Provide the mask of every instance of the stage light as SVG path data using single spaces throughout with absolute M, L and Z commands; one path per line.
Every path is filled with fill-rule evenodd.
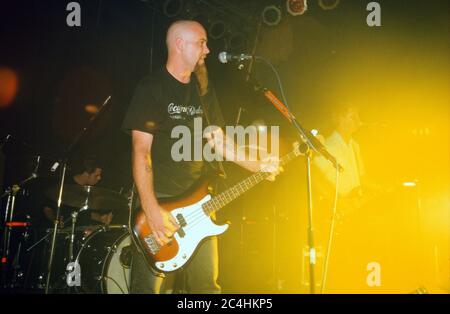
M 163 11 L 166 16 L 170 18 L 173 17 L 177 16 L 181 11 L 183 7 L 182 1 L 180 0 L 166 0 L 163 6 Z
M 294 16 L 301 15 L 307 10 L 307 0 L 287 0 L 286 2 L 286 6 L 287 10 L 290 14 Z
M 330 10 L 335 9 L 338 5 L 340 1 L 341 0 L 319 0 L 319 5 L 322 9 L 326 10 Z
M 262 13 L 262 19 L 265 24 L 269 26 L 275 26 L 279 24 L 281 20 L 281 11 L 278 7 L 274 5 L 270 5 L 265 7 Z
M 310 131 L 313 136 L 317 136 L 319 133 L 320 132 L 316 129 L 313 129 Z
M 10 106 L 13 102 L 16 96 L 18 89 L 18 77 L 15 71 L 9 68 L 5 67 L 0 67 L 0 108 L 5 108 Z

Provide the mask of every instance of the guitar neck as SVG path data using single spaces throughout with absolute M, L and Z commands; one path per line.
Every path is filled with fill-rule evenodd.
M 203 204 L 203 209 L 207 215 L 211 215 L 225 206 L 261 182 L 270 176 L 272 173 L 268 172 L 259 171 L 248 177 L 242 181 L 236 184 L 230 188 L 219 194 L 207 202 Z M 283 157 L 280 161 L 281 167 L 297 157 L 301 153 L 296 149 Z

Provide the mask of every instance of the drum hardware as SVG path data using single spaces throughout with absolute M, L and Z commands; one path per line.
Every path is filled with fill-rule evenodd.
M 46 234 L 37 241 L 26 232 L 23 235 L 24 240 L 31 241 L 32 245 L 20 243 L 18 253 L 14 256 L 2 257 L 2 264 L 12 260 L 13 269 L 17 271 L 18 282 L 28 275 L 20 269 L 19 264 L 24 252 L 30 252 L 46 240 L 46 245 L 42 252 L 35 251 L 31 253 L 45 253 L 47 256 L 39 256 L 39 263 L 48 263 L 46 270 L 34 277 L 33 287 L 44 289 L 47 294 L 50 289 L 63 289 L 70 292 L 65 285 L 64 274 L 59 271 L 58 267 L 71 261 L 79 262 L 87 279 L 96 279 L 100 285 L 96 287 L 85 284 L 74 290 L 78 292 L 88 290 L 106 293 L 127 293 L 129 289 L 129 269 L 131 264 L 130 235 L 128 231 L 128 226 L 118 225 L 89 229 L 90 227 L 78 227 L 79 213 L 84 211 L 108 209 L 114 211 L 128 209 L 129 203 L 120 193 L 102 188 L 90 186 L 64 185 L 65 176 L 68 164 L 68 158 L 86 130 L 86 127 L 65 153 L 65 157 L 59 160 L 45 170 L 54 173 L 59 165 L 58 171 L 61 175 L 59 188 L 47 193 L 58 205 L 56 217 L 59 217 L 61 205 L 76 207 L 64 224 L 72 221 L 71 227 L 63 229 L 59 228 L 59 220 L 55 219 L 54 228 L 47 230 Z M 41 156 L 37 156 L 37 163 L 33 165 L 33 174 L 18 184 L 12 186 L 6 190 L 2 197 L 8 197 L 7 211 L 5 217 L 5 232 L 15 228 L 30 228 L 32 223 L 13 220 L 15 200 L 23 185 L 40 176 L 40 170 L 42 162 Z M 64 248 L 64 254 L 55 255 L 55 249 L 62 252 L 59 247 Z M 102 263 L 92 263 L 93 257 Z M 69 252 L 67 252 L 66 246 L 69 240 Z M 89 267 L 98 267 L 93 272 Z M 55 280 L 50 279 L 53 271 Z M 103 105 L 104 107 L 109 100 L 109 96 Z M 55 284 L 57 279 L 61 286 Z M 6 267 L 1 268 L 7 273 Z M 54 261 L 56 267 L 52 269 Z
M 23 252 L 25 247 L 31 236 L 30 226 L 31 226 L 30 220 L 30 216 L 26 216 L 24 220 L 29 220 L 27 221 L 18 221 L 8 222 L 6 225 L 10 233 L 9 240 L 16 240 L 12 244 L 16 246 L 14 251 L 9 250 L 10 243 L 8 243 L 8 265 L 4 265 L 11 275 L 11 278 L 4 277 L 5 280 L 3 282 L 4 287 L 17 288 L 21 286 L 25 280 L 27 269 L 22 267 L 22 260 L 27 257 L 22 255 L 27 252 Z
M 112 211 L 119 210 L 123 210 L 127 208 L 127 199 L 122 195 L 115 191 L 100 187 L 95 186 L 69 185 L 65 185 L 62 197 L 62 204 L 69 207 L 78 208 L 82 211 L 87 210 L 103 210 L 107 209 Z M 45 195 L 54 201 L 57 201 L 56 195 L 57 189 L 53 188 L 46 191 Z
M 11 184 L 0 197 L 5 199 L 3 227 L 2 255 L 1 264 L 2 272 L 1 283 L 3 287 L 19 288 L 26 283 L 27 277 L 30 270 L 32 255 L 29 254 L 29 247 L 31 243 L 35 242 L 36 233 L 30 217 L 30 189 L 33 189 L 35 179 L 40 178 L 50 178 L 50 164 L 55 161 L 50 156 L 34 155 L 30 150 L 30 146 L 24 142 L 19 142 L 18 145 L 9 147 L 7 153 L 17 152 L 17 154 L 11 160 L 12 164 L 10 166 L 14 171 L 9 178 L 20 183 Z M 19 217 L 25 214 L 25 217 Z M 26 148 L 25 152 L 22 148 Z
M 81 250 L 88 251 L 92 249 L 90 238 L 96 234 L 113 230 L 118 230 L 122 232 L 128 227 L 123 225 L 77 226 L 78 214 L 84 211 L 89 212 L 93 210 L 102 210 L 108 206 L 116 211 L 127 208 L 127 203 L 126 199 L 116 192 L 103 188 L 88 186 L 84 186 L 68 185 L 65 189 L 63 195 L 63 205 L 70 206 L 77 205 L 82 207 L 72 211 L 71 217 L 64 221 L 64 225 L 67 225 L 68 221 L 71 220 L 71 226 L 63 229 L 58 228 L 57 233 L 64 236 L 64 241 L 68 241 L 68 251 L 64 254 L 64 258 L 59 257 L 54 261 L 59 269 L 65 265 L 58 265 L 63 263 L 66 264 L 71 261 L 79 263 L 81 262 L 76 258 Z M 106 243 L 106 246 L 100 249 L 108 256 L 115 255 L 118 249 L 117 245 Z M 29 250 L 34 249 L 38 244 L 47 239 L 53 234 L 53 230 L 49 229 L 46 235 L 30 247 Z M 71 289 L 65 292 L 84 292 L 83 287 L 79 288 Z M 55 190 L 50 189 L 45 193 L 51 200 Z M 84 259 L 81 268 L 85 274 L 86 261 Z M 108 291 L 105 287 L 102 291 L 94 290 L 98 292 Z M 58 277 L 57 282 L 65 282 Z M 55 281 L 49 282 L 52 286 Z M 125 291 L 120 283 L 121 290 Z M 60 237 L 56 242 L 61 241 Z M 58 275 L 62 272 L 57 271 Z M 89 274 L 89 265 L 87 273 Z M 102 276 L 99 280 L 103 280 Z
M 114 254 L 117 250 L 117 247 L 116 246 L 112 246 L 111 248 L 111 246 L 107 246 L 106 249 L 108 252 L 113 252 Z
M 45 236 L 40 239 L 28 248 L 27 247 L 27 252 L 31 251 L 32 250 L 41 243 L 50 237 L 52 229 L 48 229 Z M 69 234 L 67 227 L 66 229 L 60 229 L 56 232 L 59 234 Z M 63 223 L 63 224 L 67 224 L 72 218 L 67 218 Z
M 82 244 L 75 260 L 81 267 L 83 273 L 81 287 L 76 287 L 76 292 L 81 293 L 106 293 L 110 294 L 121 293 L 129 293 L 130 270 L 123 261 L 126 260 L 125 256 L 130 252 L 131 238 L 128 230 L 128 226 L 117 225 L 111 226 L 103 226 L 98 228 L 85 239 Z
M 68 288 L 66 284 L 66 271 L 65 266 L 69 261 L 67 248 L 71 238 L 72 227 L 69 227 L 58 230 L 58 237 L 56 243 L 56 253 L 54 261 L 53 278 L 51 282 L 50 290 L 57 293 L 106 293 L 110 294 L 115 293 L 129 293 L 131 257 L 131 240 L 126 225 L 118 225 L 104 226 L 99 226 L 75 227 L 74 256 L 74 261 L 79 264 L 82 273 L 81 282 L 81 286 Z M 39 272 L 36 270 L 30 284 L 24 288 L 31 289 L 37 289 L 42 291 L 47 288 L 45 287 L 46 272 Z M 47 241 L 54 230 L 48 228 L 46 238 L 46 247 L 42 246 L 37 252 L 41 254 L 38 257 L 45 259 L 48 257 L 50 241 Z M 86 230 L 90 230 L 89 236 L 85 236 Z
M 130 245 L 123 247 L 120 254 L 120 263 L 124 268 L 129 269 L 131 268 L 132 260 L 132 246 Z
M 8 196 L 7 197 L 4 220 L 4 228 L 1 263 L 2 273 L 1 279 L 2 285 L 7 284 L 7 276 L 10 265 L 10 251 L 11 233 L 13 228 L 21 226 L 27 226 L 27 222 L 17 222 L 13 221 L 14 217 L 16 203 L 16 199 L 23 186 L 30 181 L 38 177 L 34 171 L 29 177 L 23 180 L 19 183 L 13 185 L 6 189 L 2 197 Z M 37 168 L 34 169 L 37 171 Z
M 79 213 L 84 211 L 109 209 L 113 211 L 120 210 L 127 208 L 127 200 L 117 192 L 104 188 L 92 186 L 72 185 L 66 185 L 62 194 L 62 205 L 69 206 L 75 208 L 80 208 L 77 210 L 73 210 L 71 214 L 71 227 L 69 247 L 69 260 L 73 262 L 74 258 L 75 230 Z M 49 189 L 46 193 L 47 196 L 55 201 L 55 189 Z
M 22 206 L 21 201 L 28 199 L 29 195 L 28 186 L 35 179 L 49 177 L 51 158 L 40 155 L 33 155 L 27 152 L 27 155 L 12 159 L 14 164 L 12 165 L 13 169 L 18 169 L 14 174 L 14 179 L 21 182 L 9 186 L 0 197 L 6 199 L 5 210 L 3 224 L 3 235 L 1 265 L 2 271 L 1 281 L 3 286 L 8 285 L 9 280 L 15 280 L 15 274 L 20 273 L 16 271 L 19 267 L 17 263 L 13 264 L 16 260 L 11 259 L 11 240 L 17 240 L 19 244 L 15 249 L 17 250 L 16 254 L 20 257 L 20 253 L 24 248 L 22 242 L 28 240 L 27 233 L 27 229 L 25 229 L 25 233 L 20 235 L 18 239 L 12 239 L 11 234 L 13 229 L 22 227 L 27 228 L 32 224 L 28 221 L 23 222 L 16 219 L 17 211 L 21 212 Z M 12 279 L 7 279 L 8 275 L 11 266 L 14 269 Z M 21 141 L 19 144 L 21 148 L 29 145 Z M 27 220 L 31 220 L 28 215 Z M 16 162 L 20 164 L 15 164 Z
M 56 233 L 64 238 L 60 237 L 56 240 L 57 244 L 62 244 L 59 242 L 64 241 L 63 249 L 68 247 L 68 250 L 64 249 L 65 253 L 59 254 L 55 261 L 59 270 L 57 271 L 58 275 L 57 279 L 50 282 L 50 288 L 57 282 L 64 282 L 64 278 L 60 278 L 62 275 L 59 268 L 70 262 L 76 257 L 79 247 L 94 233 L 98 232 L 99 229 L 108 230 L 118 229 L 118 231 L 127 227 L 122 225 L 100 226 L 78 226 L 78 214 L 85 211 L 89 212 L 93 210 L 101 210 L 108 206 L 116 211 L 127 208 L 127 202 L 125 198 L 114 191 L 103 188 L 88 186 L 72 186 L 68 185 L 64 192 L 63 205 L 71 206 L 80 204 L 81 208 L 72 211 L 71 216 L 62 223 L 67 226 L 70 220 L 70 227 L 64 228 L 58 228 Z M 48 229 L 45 235 L 28 248 L 27 252 L 31 251 L 44 241 L 49 239 L 53 234 L 53 229 Z M 106 247 L 104 250 L 108 250 L 107 254 L 114 254 L 118 247 Z M 52 196 L 55 189 L 50 189 L 45 193 L 49 198 L 55 200 Z M 90 242 L 87 242 L 86 249 L 91 249 Z M 41 287 L 47 288 L 46 284 L 40 284 Z M 38 279 L 35 275 L 34 280 Z

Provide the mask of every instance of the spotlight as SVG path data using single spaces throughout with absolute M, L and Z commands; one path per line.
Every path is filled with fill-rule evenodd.
M 286 3 L 287 12 L 294 16 L 301 15 L 307 10 L 307 0 L 287 0 Z
M 340 1 L 341 0 L 319 0 L 319 5 L 322 9 L 327 10 L 331 10 L 336 8 Z
M 13 102 L 16 97 L 18 90 L 19 80 L 17 75 L 15 71 L 7 67 L 0 66 L 0 109 L 9 107 Z
M 85 107 L 85 111 L 90 114 L 94 114 L 98 113 L 99 109 L 97 105 L 93 104 L 87 104 Z
M 170 18 L 177 16 L 181 11 L 183 7 L 182 2 L 181 0 L 166 0 L 164 3 L 163 7 L 163 11 L 166 16 Z
M 262 13 L 262 18 L 264 23 L 269 26 L 274 26 L 279 24 L 281 20 L 281 11 L 278 7 L 274 5 L 270 5 L 265 7 Z

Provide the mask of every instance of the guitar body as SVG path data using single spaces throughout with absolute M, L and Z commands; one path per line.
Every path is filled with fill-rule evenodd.
M 209 180 L 200 180 L 198 184 L 194 185 L 189 191 L 180 196 L 168 198 L 160 199 L 159 203 L 161 207 L 170 212 L 180 225 L 180 229 L 175 233 L 172 241 L 164 246 L 160 247 L 153 238 L 151 229 L 147 222 L 145 214 L 142 210 L 138 212 L 134 219 L 135 224 L 133 229 L 134 235 L 136 240 L 151 266 L 157 270 L 163 272 L 171 272 L 177 270 L 185 265 L 193 255 L 196 249 L 203 240 L 209 237 L 219 235 L 225 232 L 228 228 L 227 224 L 220 226 L 215 224 L 207 213 L 206 214 L 201 206 L 212 198 L 208 192 Z
M 219 235 L 225 232 L 230 227 L 226 224 L 220 226 L 215 224 L 211 218 L 214 213 L 250 189 L 270 176 L 269 172 L 259 171 L 218 195 L 213 198 L 209 193 L 209 179 L 200 180 L 181 196 L 169 198 L 159 199 L 158 203 L 173 216 L 180 226 L 180 228 L 174 235 L 171 242 L 162 247 L 158 245 L 147 222 L 145 214 L 142 210 L 138 212 L 134 219 L 133 235 L 136 241 L 150 265 L 160 272 L 173 272 L 184 266 L 190 259 L 201 242 L 208 237 Z M 300 155 L 299 144 L 295 142 L 293 151 L 283 157 L 280 161 L 280 165 L 283 165 Z

